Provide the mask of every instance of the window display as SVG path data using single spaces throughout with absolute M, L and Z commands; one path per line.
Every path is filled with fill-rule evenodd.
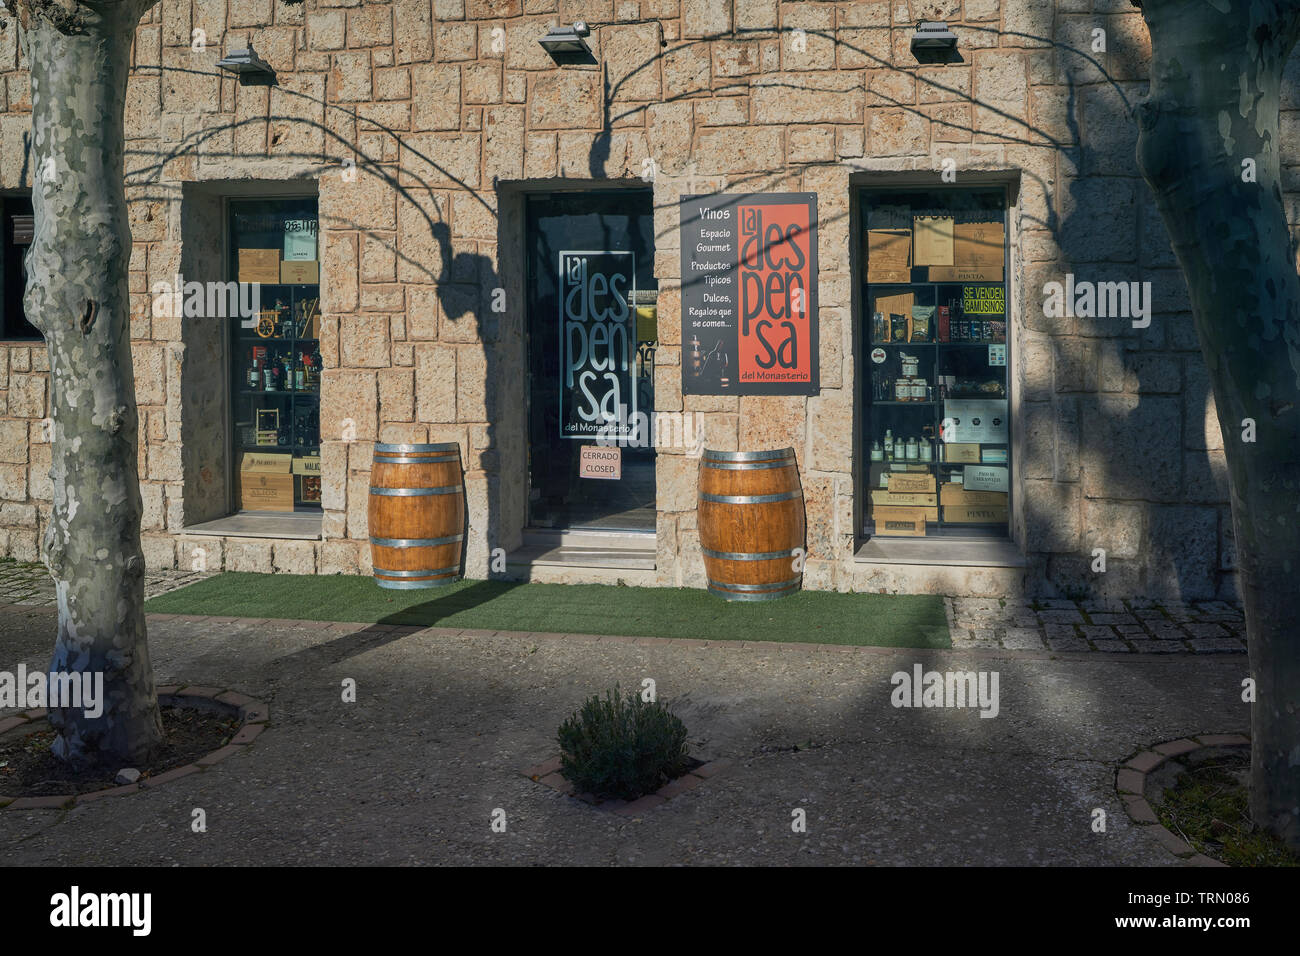
M 864 376 L 867 436 L 864 445 L 869 454 L 865 534 L 891 536 L 1007 534 L 1009 499 L 1010 449 L 1004 195 L 1000 189 L 902 192 L 882 190 L 863 192 L 864 250 L 867 264 L 864 296 L 869 374 Z
M 33 240 L 34 221 L 31 200 L 25 196 L 0 196 L 0 339 L 8 340 L 41 339 L 41 333 L 27 320 L 23 301 L 26 284 L 24 257 Z
M 231 201 L 230 205 L 231 270 L 239 282 L 259 284 L 260 310 L 251 322 L 232 321 L 232 398 L 237 510 L 285 512 L 320 509 L 319 422 L 321 355 L 319 346 L 320 300 L 317 249 L 317 204 L 315 199 Z

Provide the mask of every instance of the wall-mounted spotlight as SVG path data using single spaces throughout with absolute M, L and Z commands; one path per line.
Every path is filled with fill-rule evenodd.
M 584 38 L 590 35 L 590 28 L 584 21 L 577 21 L 570 26 L 554 26 L 538 41 L 555 59 L 579 57 L 591 57 L 591 50 Z
M 957 51 L 958 38 L 948 27 L 945 22 L 922 21 L 911 39 L 911 50 L 919 63 L 946 63 L 961 59 Z
M 276 75 L 274 69 L 265 61 L 258 57 L 250 40 L 248 49 L 233 50 L 216 64 L 219 68 L 236 74 L 241 84 L 248 85 L 268 85 L 276 83 Z

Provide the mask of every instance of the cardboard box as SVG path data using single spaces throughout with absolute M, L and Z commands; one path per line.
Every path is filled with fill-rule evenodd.
M 870 499 L 873 506 L 903 507 L 936 507 L 939 503 L 938 495 L 922 493 L 898 493 L 883 489 L 872 489 L 870 493 Z
M 319 284 L 319 262 L 313 261 L 282 262 L 279 266 L 280 275 L 279 280 L 281 284 Z
M 936 490 L 936 478 L 928 472 L 922 473 L 895 473 L 890 474 L 888 484 L 889 493 L 907 493 L 934 494 Z
M 239 494 L 241 510 L 257 511 L 292 512 L 294 507 L 294 477 L 291 471 L 293 455 L 256 452 L 245 452 L 241 459 L 239 475 Z
M 1004 277 L 1004 259 L 1005 229 L 1001 222 L 958 224 L 953 229 L 953 266 L 929 266 L 929 281 L 934 282 L 990 281 L 1001 282 Z
M 950 216 L 915 216 L 913 222 L 913 265 L 918 266 L 954 266 L 954 218 Z
M 898 230 L 870 229 L 867 236 L 868 283 L 908 283 L 911 279 L 911 244 L 912 234 L 910 229 Z
M 986 505 L 958 505 L 956 506 L 944 506 L 943 511 L 943 521 L 954 523 L 976 523 L 1005 524 L 1008 519 L 1008 512 L 1006 508 Z
M 1008 494 L 1004 492 L 978 491 L 967 491 L 962 484 L 944 483 L 939 486 L 939 503 L 944 506 L 963 507 L 992 507 L 1005 509 L 1008 504 Z
M 254 249 L 240 248 L 238 252 L 238 270 L 240 282 L 257 283 L 274 285 L 280 283 L 280 252 L 279 248 L 269 249 Z
M 927 522 L 937 522 L 939 518 L 939 509 L 937 505 L 929 507 L 896 505 L 890 506 L 879 506 L 873 505 L 869 510 L 869 517 L 878 520 L 892 520 L 901 517 L 906 519 L 918 513 Z
M 942 444 L 944 461 L 954 463 L 979 463 L 981 457 L 979 443 L 969 443 L 949 442 Z
M 880 508 L 881 513 L 875 515 L 874 534 L 881 536 L 926 536 L 926 509 L 916 509 L 898 508 L 886 510 Z

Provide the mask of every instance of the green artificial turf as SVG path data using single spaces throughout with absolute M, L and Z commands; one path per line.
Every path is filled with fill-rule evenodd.
M 228 572 L 148 600 L 145 610 L 154 613 L 408 624 L 476 629 L 687 638 L 754 640 L 928 648 L 951 648 L 942 598 L 935 596 L 908 596 L 804 591 L 776 601 L 729 603 L 703 590 L 465 580 L 442 588 L 422 590 L 385 590 L 368 577 L 265 574 Z

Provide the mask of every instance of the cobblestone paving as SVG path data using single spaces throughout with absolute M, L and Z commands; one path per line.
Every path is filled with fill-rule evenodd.
M 0 560 L 0 604 L 13 604 L 31 606 L 55 606 L 54 582 L 43 564 Z M 146 571 L 145 586 L 146 599 L 180 588 L 209 576 L 212 572 L 171 571 Z
M 1002 600 L 995 598 L 953 598 L 945 599 L 953 647 L 1072 652 L 1141 653 L 1149 654 L 1190 653 L 1200 654 L 1245 653 L 1246 633 L 1241 605 L 1223 602 L 1163 603 L 1140 599 L 1075 601 L 1060 599 L 1043 599 L 1036 602 Z

